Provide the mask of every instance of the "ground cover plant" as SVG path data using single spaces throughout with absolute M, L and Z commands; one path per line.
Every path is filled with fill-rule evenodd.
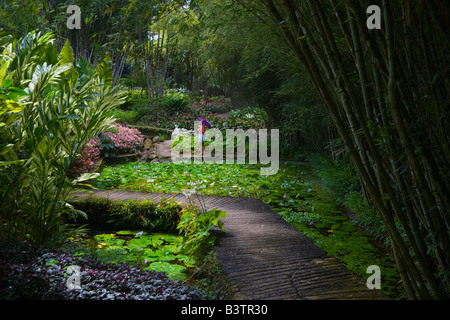
M 363 278 L 367 278 L 367 266 L 374 264 L 382 266 L 384 278 L 382 288 L 386 294 L 397 297 L 401 294 L 398 287 L 398 275 L 396 271 L 394 262 L 388 254 L 380 254 L 378 242 L 357 226 L 357 222 L 350 219 L 339 208 L 334 199 L 316 184 L 307 179 L 312 173 L 310 167 L 286 164 L 282 164 L 278 174 L 273 176 L 260 176 L 260 165 L 248 165 L 164 163 L 147 164 L 133 163 L 110 167 L 105 167 L 97 181 L 97 186 L 104 189 L 137 190 L 147 192 L 176 193 L 246 197 L 253 197 L 261 199 L 301 232 L 312 238 L 315 243 L 329 254 L 338 258 L 350 270 Z
M 104 263 L 94 255 L 81 253 L 70 254 L 61 252 L 54 252 L 34 247 L 24 242 L 17 242 L 13 243 L 0 243 L 0 300 L 32 299 L 45 300 L 177 300 L 206 299 L 205 293 L 191 286 L 171 279 L 165 273 L 148 270 L 144 270 L 139 266 L 123 262 L 114 264 L 110 263 Z M 80 266 L 81 289 L 67 290 L 67 284 L 68 276 L 67 267 L 74 265 Z

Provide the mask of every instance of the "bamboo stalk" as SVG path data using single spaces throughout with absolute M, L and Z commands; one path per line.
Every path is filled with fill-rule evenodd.
M 300 5 L 294 0 L 273 1 L 262 0 L 290 47 L 305 67 L 347 148 L 358 173 L 364 189 L 377 209 L 389 233 L 398 267 L 407 293 L 411 299 L 420 298 L 443 297 L 449 294 L 448 289 L 442 288 L 435 276 L 437 267 L 448 268 L 448 218 L 441 209 L 447 202 L 444 186 L 448 184 L 448 179 L 441 174 L 446 171 L 435 164 L 448 158 L 445 152 L 440 153 L 439 142 L 447 139 L 446 131 L 441 129 L 439 135 L 429 131 L 417 137 L 411 134 L 410 129 L 420 111 L 420 106 L 416 104 L 425 85 L 430 82 L 430 73 L 422 74 L 416 70 L 424 68 L 429 70 L 438 65 L 442 56 L 440 52 L 429 55 L 429 65 L 413 68 L 414 62 L 421 54 L 407 41 L 394 41 L 393 20 L 408 24 L 407 9 L 393 19 L 391 14 L 398 8 L 384 0 L 383 6 L 385 25 L 384 30 L 369 33 L 360 14 L 352 14 L 347 6 L 347 14 L 351 19 L 346 22 L 340 12 L 336 15 L 342 35 L 346 40 L 355 63 L 359 82 L 357 89 L 349 77 L 347 60 L 336 45 L 335 37 L 320 1 L 305 1 Z M 437 148 L 435 160 L 429 155 L 417 155 L 414 150 L 419 144 L 419 137 Z M 447 249 L 436 248 L 436 261 L 428 253 L 425 237 L 434 234 L 435 241 Z M 434 94 L 433 101 L 436 112 L 440 112 L 443 99 Z M 382 144 L 376 144 L 379 129 L 390 134 L 389 138 L 381 136 Z M 361 8 L 361 1 L 349 0 L 348 7 Z M 398 62 L 397 57 L 406 51 L 406 60 Z M 374 130 L 368 130 L 367 119 L 371 119 Z M 409 86 L 399 85 L 399 80 L 408 80 Z M 397 219 L 401 224 L 404 236 L 396 226 Z M 330 0 L 333 8 L 338 8 L 336 1 Z M 373 71 L 372 80 L 367 72 L 371 67 Z M 284 23 L 284 13 L 289 20 L 289 24 Z M 387 95 L 386 102 L 381 95 Z

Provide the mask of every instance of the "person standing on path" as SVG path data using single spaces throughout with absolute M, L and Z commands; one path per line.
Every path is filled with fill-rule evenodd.
M 199 140 L 199 146 L 201 150 L 201 156 L 203 159 L 204 147 L 204 136 L 206 128 L 206 127 L 210 128 L 212 127 L 210 123 L 205 119 L 200 117 L 196 118 L 200 121 L 201 121 L 201 125 L 199 128 L 199 137 L 198 142 Z
M 204 148 L 204 135 L 206 128 L 204 124 L 202 124 L 199 129 L 199 137 L 198 142 L 199 140 L 199 146 L 201 151 L 201 155 L 203 158 Z

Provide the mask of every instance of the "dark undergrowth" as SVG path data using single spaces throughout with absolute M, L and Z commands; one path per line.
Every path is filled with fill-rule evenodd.
M 146 270 L 125 263 L 113 264 L 105 264 L 95 257 L 88 254 L 77 255 L 37 248 L 25 242 L 0 243 L 0 300 L 137 300 L 200 300 L 207 299 L 207 293 L 183 282 L 173 281 L 163 273 Z M 81 289 L 68 289 L 67 284 L 69 277 L 68 268 L 73 265 L 80 266 Z

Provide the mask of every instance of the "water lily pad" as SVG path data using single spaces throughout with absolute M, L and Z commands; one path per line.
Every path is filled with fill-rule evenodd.
M 106 240 L 110 240 L 114 238 L 114 234 L 98 234 L 100 235 L 95 235 L 95 239 L 102 241 Z
M 181 278 L 184 276 L 184 272 L 186 268 L 186 267 L 180 265 L 172 264 L 171 264 L 167 262 L 153 262 L 147 267 L 143 269 L 145 270 L 149 270 L 159 272 L 164 272 L 171 278 Z
M 117 231 L 116 234 L 123 235 L 135 235 L 136 233 L 136 231 L 124 230 L 119 230 L 121 231 Z
M 176 235 L 164 234 L 154 234 L 153 237 L 156 237 L 164 241 L 165 242 L 169 243 L 173 243 L 177 237 Z

